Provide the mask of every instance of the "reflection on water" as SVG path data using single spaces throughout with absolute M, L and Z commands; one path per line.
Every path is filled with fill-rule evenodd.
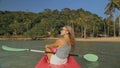
M 89 68 L 98 68 L 99 62 L 90 62 L 86 64 L 86 67 Z

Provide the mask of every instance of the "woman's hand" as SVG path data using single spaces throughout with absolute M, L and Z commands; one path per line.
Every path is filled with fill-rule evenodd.
M 45 48 L 49 48 L 49 45 L 45 45 Z

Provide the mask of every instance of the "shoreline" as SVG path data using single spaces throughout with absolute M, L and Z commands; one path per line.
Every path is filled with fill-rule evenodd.
M 93 42 L 91 41 L 96 42 L 120 42 L 120 37 L 104 37 L 100 38 L 84 38 L 86 39 L 82 38 L 76 38 L 77 41 L 88 41 Z
M 99 38 L 76 38 L 75 37 L 76 41 L 81 41 L 94 42 L 120 42 L 120 37 L 103 37 Z M 25 41 L 29 40 L 32 40 L 32 38 L 0 38 L 0 41 L 5 40 L 5 41 L 8 40 L 27 40 Z M 36 40 L 47 40 L 45 39 L 50 40 L 58 39 L 58 38 L 51 37 L 49 38 L 41 38 Z

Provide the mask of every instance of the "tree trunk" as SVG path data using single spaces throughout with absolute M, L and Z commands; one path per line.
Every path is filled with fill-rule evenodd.
M 106 26 L 104 22 L 104 33 L 107 37 L 107 31 L 106 33 L 107 29 L 106 31 Z
M 108 38 L 110 33 L 109 25 L 107 28 L 107 32 Z
M 88 37 L 86 35 L 86 33 L 87 27 L 85 25 L 84 30 L 84 38 Z
M 114 28 L 114 37 L 116 37 L 116 25 L 114 19 L 114 14 L 112 12 L 112 20 Z
M 81 36 L 83 39 L 84 35 L 84 31 L 82 25 L 81 27 Z
M 15 28 L 13 34 L 15 37 L 17 34 L 17 30 Z
M 95 34 L 95 25 L 93 25 L 93 30 L 92 35 L 94 38 Z
M 107 31 L 106 29 L 107 33 L 106 31 L 108 38 L 110 35 L 110 22 L 112 21 L 108 20 L 107 23 Z
M 118 15 L 119 21 L 118 19 L 119 26 L 119 30 L 118 28 L 119 32 L 119 37 L 120 35 L 120 9 L 119 11 L 119 17 Z
M 116 26 L 114 21 L 114 37 L 116 37 Z

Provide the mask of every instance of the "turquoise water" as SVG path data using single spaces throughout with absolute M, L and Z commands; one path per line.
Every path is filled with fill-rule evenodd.
M 76 61 L 80 64 L 82 68 L 120 68 L 120 42 L 77 42 L 75 54 L 79 54 L 84 55 L 88 53 L 93 53 L 99 56 L 99 60 L 96 62 L 89 62 L 84 59 L 85 58 L 79 57 L 75 57 Z M 0 68 L 34 68 L 38 61 L 39 61 L 43 54 L 39 53 L 31 52 L 13 52 L 5 51 L 0 48 L 0 64 Z M 42 40 L 44 41 L 0 41 L 0 47 L 3 45 L 6 45 L 11 47 L 20 48 L 26 48 L 33 49 L 44 50 L 44 46 L 47 42 L 48 45 L 48 43 L 52 43 L 54 41 L 46 41 Z

